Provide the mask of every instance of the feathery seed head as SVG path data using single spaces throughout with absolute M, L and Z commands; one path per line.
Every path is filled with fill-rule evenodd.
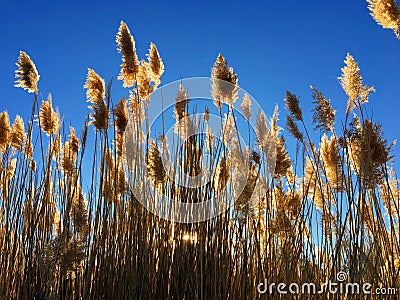
M 187 113 L 186 110 L 187 104 L 188 104 L 190 100 L 186 92 L 181 83 L 179 90 L 175 99 L 175 103 L 174 116 L 177 121 L 181 120 L 182 118 L 186 117 Z
M 10 142 L 11 137 L 12 129 L 10 125 L 10 122 L 8 113 L 5 111 L 1 113 L 0 114 L 0 149 L 3 148 L 5 148 Z
M 115 162 L 112 149 L 110 148 L 106 149 L 106 150 L 104 154 L 104 158 L 106 169 L 112 173 L 114 173 L 115 163 Z
M 220 192 L 225 188 L 228 183 L 230 176 L 230 161 L 226 158 L 224 154 L 223 154 L 220 160 L 216 170 L 214 182 L 214 188 L 216 192 Z
M 32 158 L 33 152 L 33 146 L 31 140 L 29 140 L 25 135 L 24 140 L 24 150 L 25 154 L 28 158 Z
M 350 54 L 348 53 L 344 62 L 347 65 L 342 68 L 342 75 L 339 79 L 344 90 L 349 98 L 349 100 L 353 101 L 357 99 L 361 93 L 362 85 L 362 78 L 360 74 L 360 70 L 358 64 Z
M 100 171 L 103 175 L 102 188 L 102 193 L 105 199 L 106 200 L 111 203 L 115 201 L 115 197 L 114 196 L 116 191 L 114 187 L 115 187 L 116 181 L 115 181 L 117 173 L 115 172 L 116 168 L 116 162 L 114 158 L 113 152 L 111 148 L 107 148 L 104 152 L 103 156 L 104 162 L 105 163 L 101 165 L 100 170 Z
M 63 150 L 63 155 L 61 161 L 61 168 L 64 173 L 68 173 L 72 172 L 75 168 L 75 163 L 77 158 L 76 154 L 71 147 L 70 141 L 66 141 Z
M 105 96 L 105 82 L 94 70 L 89 68 L 86 81 L 84 86 L 87 90 L 86 94 L 87 96 L 87 101 L 92 104 L 88 108 L 92 109 L 91 116 L 92 121 L 91 122 L 95 127 L 99 131 L 107 129 L 108 127 L 109 112 L 106 104 L 104 100 Z
M 150 146 L 147 153 L 146 154 L 147 168 L 149 175 L 156 184 L 160 184 L 164 182 L 165 176 L 165 172 L 161 156 L 158 147 L 156 143 L 153 139 L 150 139 Z
M 284 99 L 286 106 L 287 109 L 296 120 L 301 121 L 302 119 L 302 113 L 301 109 L 299 105 L 299 99 L 293 94 L 288 91 L 286 91 L 286 98 Z
M 121 160 L 123 158 L 124 144 L 124 135 L 122 134 L 118 134 L 118 132 L 115 138 L 115 142 L 117 154 L 118 159 Z
M 271 133 L 274 139 L 276 139 L 282 128 L 277 125 L 278 118 L 279 114 L 279 108 L 277 104 L 274 109 L 274 112 L 272 117 L 270 121 L 270 123 Z
M 138 95 L 141 100 L 145 100 L 147 107 L 149 104 L 150 96 L 153 91 L 153 87 L 151 84 L 151 80 L 149 72 L 149 68 L 148 64 L 144 61 L 142 61 L 138 68 L 137 78 L 138 88 L 137 86 L 137 91 Z
M 57 132 L 59 128 L 59 118 L 58 113 L 54 112 L 52 105 L 52 97 L 50 93 L 47 101 L 42 101 L 42 103 L 41 107 L 39 111 L 39 121 L 41 129 L 49 136 Z
M 286 176 L 288 172 L 292 165 L 292 163 L 289 157 L 285 147 L 285 141 L 283 136 L 280 137 L 276 139 L 276 161 L 275 170 L 274 174 L 275 178 L 279 178 L 283 176 Z
M 143 102 L 138 99 L 136 94 L 132 92 L 130 92 L 129 101 L 129 107 L 131 114 L 132 119 L 137 123 L 140 124 L 144 121 L 146 116 L 145 115 L 144 105 Z
M 147 55 L 149 64 L 150 74 L 151 79 L 155 84 L 157 87 L 160 83 L 160 79 L 164 71 L 164 65 L 162 60 L 159 55 L 159 53 L 155 44 L 151 43 L 150 45 L 149 54 Z
M 320 146 L 320 152 L 323 163 L 325 167 L 327 177 L 331 185 L 336 191 L 340 191 L 343 189 L 342 178 L 343 171 L 342 170 L 342 161 L 339 148 L 336 137 L 333 135 L 329 141 L 325 134 L 322 138 Z
M 233 115 L 225 115 L 222 134 L 223 134 L 222 140 L 224 144 L 225 145 L 229 145 L 232 140 L 233 135 L 234 137 L 235 131 L 235 119 L 231 116 Z
M 251 104 L 251 100 L 249 96 L 246 93 L 243 98 L 243 101 L 241 105 L 242 112 L 246 120 L 249 121 L 251 114 L 250 108 Z
M 385 180 L 384 182 L 380 183 L 379 188 L 380 196 L 385 206 L 386 213 L 390 216 L 395 217 L 397 209 L 400 199 L 400 193 L 399 186 L 400 180 L 397 179 L 394 170 L 391 168 L 389 171 L 389 176 L 387 181 Z
M 316 171 L 316 167 L 314 165 L 313 161 L 309 158 L 307 156 L 306 163 L 306 164 L 304 172 L 304 185 L 305 191 L 306 189 L 308 193 L 313 194 L 315 189 L 317 177 Z
M 61 141 L 61 137 L 58 133 L 54 141 L 52 148 L 52 155 L 54 160 L 57 160 L 60 154 L 61 148 L 62 148 Z
M 73 226 L 75 231 L 79 236 L 82 241 L 86 240 L 89 228 L 88 227 L 88 218 L 87 203 L 81 188 L 79 185 L 77 185 L 74 192 L 75 194 L 73 198 L 72 204 L 72 208 L 70 214 L 73 222 Z
M 349 151 L 350 161 L 352 162 L 352 166 L 357 175 L 362 179 L 368 188 L 373 188 L 383 180 L 385 172 L 384 170 L 385 164 L 391 160 L 391 156 L 389 154 L 393 145 L 394 144 L 388 145 L 387 141 L 383 138 L 383 133 L 379 124 L 374 124 L 371 120 L 366 120 L 362 126 L 360 127 L 353 128 L 349 140 Z M 350 124 L 352 126 L 356 125 Z
M 265 114 L 262 112 L 261 112 L 256 122 L 256 129 L 255 129 L 257 136 L 258 141 L 260 145 L 264 146 L 268 142 L 269 134 L 266 121 Z
M 129 118 L 127 109 L 126 104 L 127 102 L 125 98 L 121 98 L 121 99 L 116 108 L 114 111 L 115 119 L 115 123 L 117 131 L 118 134 L 122 134 L 124 133 L 129 121 Z
M 126 179 L 125 170 L 123 166 L 120 166 L 118 170 L 117 177 L 117 190 L 118 194 L 123 194 L 126 190 Z
M 258 183 L 257 179 L 259 178 L 259 174 L 257 170 L 252 170 L 251 167 L 248 171 L 248 174 L 243 174 L 247 180 L 244 186 L 240 189 L 241 193 L 235 202 L 235 209 L 242 212 L 246 213 L 249 212 L 250 207 L 253 194 L 256 194 L 254 193 L 256 186 L 257 182 Z M 239 185 L 241 186 L 244 185 L 240 182 L 244 179 L 241 175 L 242 178 L 238 178 L 239 182 Z M 236 170 L 234 174 L 237 172 L 241 173 L 240 170 Z M 258 195 L 253 195 L 256 196 L 260 196 Z M 241 170 L 244 171 L 246 170 Z
M 232 67 L 230 67 L 224 57 L 220 53 L 217 58 L 211 73 L 212 81 L 212 93 L 216 106 L 220 111 L 223 102 L 231 105 L 237 100 L 238 96 L 238 82 L 237 76 Z
M 185 114 L 185 116 L 183 117 L 178 121 L 174 124 L 174 131 L 181 139 L 185 140 L 196 134 L 196 128 L 197 128 L 195 123 L 192 119 L 189 114 Z
M 14 122 L 12 126 L 11 135 L 11 145 L 20 152 L 22 151 L 22 145 L 25 134 L 24 127 L 24 123 L 22 119 L 19 115 L 17 115 Z
M 330 104 L 330 100 L 328 100 L 324 97 L 322 93 L 312 86 L 310 86 L 312 90 L 312 96 L 314 100 L 313 103 L 317 105 L 313 110 L 313 123 L 317 124 L 315 128 L 319 128 L 326 132 L 330 131 L 333 132 L 335 119 L 334 118 L 336 112 Z
M 14 177 L 15 177 L 16 168 L 17 164 L 17 160 L 18 159 L 14 158 L 8 163 L 6 171 L 6 180 L 8 180 Z
M 379 24 L 384 28 L 393 29 L 398 39 L 400 40 L 399 30 L 400 24 L 400 11 L 399 6 L 396 0 L 366 0 L 369 4 L 368 7 L 371 12 L 370 14 L 378 24 Z
M 71 151 L 73 151 L 76 155 L 78 152 L 80 147 L 80 143 L 79 140 L 76 135 L 75 130 L 72 126 L 70 126 L 70 130 L 69 139 L 70 147 Z
M 287 115 L 287 119 L 286 126 L 287 128 L 294 138 L 301 142 L 303 141 L 303 135 L 300 131 L 296 123 L 291 115 Z
M 350 54 L 348 53 L 344 62 L 346 65 L 342 69 L 342 75 L 339 79 L 342 87 L 346 94 L 349 98 L 346 111 L 347 114 L 351 112 L 356 106 L 360 107 L 364 103 L 368 102 L 369 95 L 376 90 L 372 87 L 370 87 L 363 84 L 362 78 L 358 64 Z
M 116 41 L 118 46 L 118 50 L 122 55 L 122 60 L 121 71 L 118 77 L 118 80 L 123 80 L 123 87 L 132 87 L 136 81 L 136 78 L 139 64 L 136 52 L 135 46 L 135 42 L 133 38 L 127 25 L 122 21 L 121 21 L 118 32 L 116 37 Z
M 23 89 L 27 89 L 29 93 L 37 92 L 37 86 L 40 76 L 38 73 L 35 65 L 30 58 L 25 52 L 21 51 L 16 65 L 19 66 L 15 73 L 16 80 L 15 87 L 22 87 Z

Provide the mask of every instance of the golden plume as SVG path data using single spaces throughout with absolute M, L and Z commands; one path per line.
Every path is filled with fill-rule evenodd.
M 60 154 L 60 153 L 62 146 L 61 141 L 61 137 L 58 133 L 53 143 L 52 150 L 52 155 L 54 160 L 57 160 Z
M 25 134 L 24 127 L 24 123 L 22 119 L 19 115 L 17 115 L 11 129 L 11 145 L 20 152 L 22 151 L 22 145 Z
M 237 76 L 232 67 L 230 67 L 224 57 L 220 54 L 219 54 L 214 64 L 211 75 L 212 79 L 212 93 L 214 100 L 214 102 L 218 109 L 221 110 L 222 103 L 224 102 L 231 105 L 237 100 L 238 96 L 238 81 Z
M 151 79 L 154 83 L 156 87 L 161 83 L 160 79 L 164 71 L 164 65 L 162 60 L 159 55 L 159 53 L 155 44 L 151 43 L 150 45 L 149 54 L 147 55 L 149 64 L 149 68 Z
M 1 113 L 0 114 L 0 150 L 5 148 L 10 142 L 12 130 L 10 124 L 9 116 L 7 112 L 5 111 Z
M 102 192 L 104 197 L 106 201 L 110 203 L 115 202 L 115 199 L 116 191 L 114 190 L 116 175 L 119 175 L 115 172 L 116 168 L 116 162 L 114 158 L 113 152 L 111 148 L 107 148 L 104 153 L 103 160 L 104 158 L 104 165 L 101 165 L 100 171 L 103 175 L 104 176 L 102 180 Z
M 42 101 L 42 103 L 41 107 L 39 111 L 39 123 L 41 128 L 48 136 L 57 132 L 59 128 L 59 118 L 58 113 L 54 112 L 52 105 L 52 98 L 50 93 L 47 101 Z
M 248 122 L 251 116 L 250 105 L 251 107 L 251 100 L 250 98 L 246 93 L 243 98 L 243 101 L 241 105 L 241 108 L 243 115 Z
M 108 127 L 109 112 L 104 100 L 105 96 L 105 85 L 104 81 L 94 70 L 89 68 L 88 71 L 87 79 L 84 86 L 87 90 L 86 94 L 87 96 L 87 101 L 92 104 L 88 108 L 92 109 L 91 116 L 92 120 L 91 122 L 95 127 L 99 131 L 107 129 Z
M 21 51 L 16 65 L 19 66 L 15 73 L 16 80 L 15 87 L 22 87 L 23 89 L 27 89 L 29 93 L 37 92 L 37 84 L 39 80 L 40 76 L 38 73 L 35 65 L 30 58 L 25 52 Z
M 71 146 L 70 141 L 66 141 L 63 150 L 63 155 L 61 161 L 61 168 L 64 173 L 68 173 L 73 171 L 75 168 L 75 163 L 77 158 L 76 153 L 70 148 L 74 148 L 72 147 Z
M 342 161 L 339 148 L 336 137 L 333 135 L 329 141 L 325 134 L 322 138 L 320 146 L 320 152 L 323 163 L 325 167 L 327 177 L 330 183 L 335 190 L 339 191 L 343 190 L 342 177 L 343 172 L 342 167 Z
M 89 228 L 88 225 L 88 218 L 87 203 L 79 183 L 77 183 L 74 188 L 73 191 L 72 207 L 71 208 L 70 215 L 73 222 L 73 226 L 75 230 L 75 232 L 79 234 L 80 241 L 86 241 L 87 236 Z
M 388 142 L 383 137 L 383 132 L 381 129 L 381 125 L 375 124 L 370 120 L 366 120 L 362 126 L 357 126 L 350 123 L 350 126 L 355 127 L 351 131 L 351 135 L 349 139 L 349 154 L 353 169 L 356 173 L 364 182 L 367 188 L 373 188 L 383 180 L 385 175 L 385 164 L 389 162 L 392 158 L 389 154 L 394 143 L 388 145 Z
M 122 134 L 124 133 L 129 121 L 128 111 L 126 106 L 127 102 L 125 98 L 121 98 L 115 110 L 114 111 L 115 119 L 115 123 L 117 131 L 118 134 Z
M 28 158 L 32 158 L 33 152 L 34 151 L 32 143 L 30 139 L 28 139 L 25 135 L 24 140 L 24 150 L 25 154 Z
M 263 112 L 260 112 L 260 114 L 256 122 L 256 127 L 255 131 L 257 136 L 257 139 L 261 149 L 264 149 L 267 145 L 269 141 L 270 135 L 267 125 L 265 115 Z
M 137 78 L 138 88 L 137 86 L 137 91 L 139 99 L 147 101 L 146 102 L 147 107 L 149 104 L 150 96 L 153 91 L 153 87 L 151 84 L 151 80 L 149 72 L 149 68 L 148 64 L 144 61 L 142 61 L 138 68 Z
M 279 117 L 279 108 L 277 104 L 274 109 L 274 112 L 272 117 L 270 121 L 271 134 L 274 139 L 276 139 L 282 128 L 277 125 L 277 121 L 279 120 L 278 115 Z
M 125 23 L 121 21 L 118 32 L 116 37 L 116 41 L 118 46 L 118 50 L 122 55 L 122 60 L 121 71 L 118 77 L 118 80 L 123 80 L 123 87 L 132 87 L 136 81 L 136 77 L 138 70 L 139 63 L 138 60 L 135 47 L 135 42 L 131 34 L 129 29 Z
M 154 140 L 150 139 L 150 146 L 148 151 L 146 154 L 147 169 L 150 177 L 157 184 L 161 184 L 164 180 L 165 176 L 165 172 L 162 159 L 157 145 Z
M 127 102 L 125 98 L 121 98 L 121 99 L 116 108 L 114 109 L 115 123 L 116 128 L 117 132 L 115 138 L 115 143 L 117 151 L 117 155 L 119 159 L 122 159 L 123 149 L 124 133 L 128 124 L 129 120 L 129 117 L 127 108 L 126 104 Z
M 293 94 L 288 91 L 286 91 L 286 96 L 284 100 L 287 109 L 296 120 L 301 121 L 302 121 L 302 113 L 301 109 L 299 105 L 299 99 Z
M 303 141 L 303 135 L 300 131 L 296 123 L 291 115 L 287 115 L 286 128 L 287 126 L 287 128 L 294 138 L 301 142 Z
M 190 100 L 187 94 L 185 89 L 183 87 L 181 83 L 177 94 L 177 95 L 175 99 L 175 103 L 174 116 L 177 121 L 178 121 L 187 116 L 186 108 L 188 103 Z
M 322 93 L 312 86 L 310 86 L 312 90 L 312 96 L 315 101 L 312 102 L 317 106 L 313 109 L 313 123 L 316 123 L 316 129 L 319 128 L 327 132 L 329 131 L 334 132 L 335 115 L 336 111 L 332 107 L 330 104 L 330 100 L 328 100 L 324 97 Z
M 222 192 L 223 188 L 224 190 L 226 186 L 227 185 L 230 178 L 231 173 L 230 170 L 231 169 L 230 165 L 230 161 L 226 158 L 224 154 L 222 154 L 222 156 L 217 167 L 215 172 L 214 185 L 214 189 L 216 193 Z
M 274 176 L 277 178 L 279 178 L 286 175 L 289 169 L 291 168 L 292 164 L 285 147 L 285 141 L 283 136 L 282 136 L 276 139 L 276 160 Z
M 71 151 L 73 151 L 73 153 L 77 154 L 79 150 L 80 146 L 80 142 L 76 135 L 75 130 L 71 125 L 70 127 L 69 142 Z
M 360 69 L 357 63 L 352 56 L 348 53 L 345 60 L 345 66 L 341 69 L 342 73 L 341 77 L 339 77 L 340 83 L 347 96 L 349 97 L 346 112 L 348 114 L 356 107 L 360 108 L 362 104 L 367 102 L 370 94 L 375 91 L 373 87 L 363 85 L 362 77 L 360 73 Z
M 378 24 L 380 24 L 383 28 L 392 29 L 395 33 L 397 38 L 400 40 L 400 35 L 399 31 L 400 23 L 400 10 L 396 0 L 366 0 L 369 4 L 368 7 L 371 12 L 370 14 Z

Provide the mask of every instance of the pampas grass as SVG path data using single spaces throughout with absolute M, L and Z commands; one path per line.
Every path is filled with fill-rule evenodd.
M 105 96 L 105 83 L 103 79 L 92 69 L 88 69 L 87 79 L 84 86 L 87 90 L 86 94 L 87 96 L 87 101 L 92 104 L 88 107 L 92 109 L 91 116 L 92 120 L 91 122 L 95 127 L 98 131 L 104 130 L 108 128 L 109 112 L 107 105 L 104 100 Z
M 133 38 L 127 25 L 123 21 L 122 20 L 116 37 L 116 41 L 118 46 L 118 50 L 122 55 L 122 60 L 123 62 L 120 74 L 118 77 L 119 80 L 123 80 L 123 87 L 132 87 L 136 81 L 136 77 L 138 70 L 139 63 L 136 52 L 135 43 Z
M 32 116 L 25 124 L 19 115 L 11 126 L 7 111 L 0 114 L 0 299 L 249 299 L 280 298 L 276 291 L 268 296 L 257 293 L 257 285 L 267 277 L 269 283 L 297 283 L 312 282 L 319 286 L 329 280 L 335 281 L 337 272 L 345 271 L 352 282 L 369 283 L 374 287 L 400 287 L 399 186 L 395 171 L 391 167 L 391 144 L 386 141 L 380 126 L 365 117 L 367 97 L 373 89 L 363 84 L 359 67 L 351 55 L 347 56 L 340 81 L 349 103 L 342 129 L 334 126 L 340 120 L 331 103 L 315 88 L 311 88 L 315 106 L 313 124 L 306 124 L 299 97 L 288 91 L 284 96 L 287 109 L 287 129 L 292 136 L 283 134 L 279 124 L 277 106 L 269 123 L 263 112 L 256 116 L 255 138 L 250 135 L 245 146 L 238 139 L 238 122 L 233 113 L 233 104 L 238 98 L 237 76 L 222 55 L 218 56 L 211 73 L 214 102 L 222 119 L 222 103 L 229 104 L 229 112 L 221 123 L 220 141 L 211 129 L 209 108 L 201 120 L 189 115 L 189 94 L 181 85 L 177 93 L 174 115 L 176 132 L 184 138 L 196 129 L 204 129 L 205 134 L 191 136 L 179 147 L 163 135 L 153 137 L 141 127 L 149 121 L 147 111 L 151 95 L 160 84 L 164 66 L 155 44 L 151 44 L 147 62 L 138 60 L 134 41 L 126 24 L 121 22 L 117 35 L 117 45 L 123 62 L 119 79 L 132 90 L 113 107 L 111 100 L 111 87 L 92 69 L 88 70 L 85 87 L 90 107 L 82 128 L 65 128 L 50 98 L 37 105 L 39 76 L 27 53 L 21 52 L 18 60 L 17 85 L 34 93 Z M 222 207 L 233 206 L 210 220 L 186 224 L 163 219 L 144 208 L 138 198 L 140 194 L 148 202 L 155 194 L 159 211 L 173 213 L 174 208 L 166 199 L 187 203 L 200 203 L 218 196 Z M 209 171 L 213 174 L 206 185 L 187 186 L 175 183 L 178 179 L 205 174 Z M 274 176 L 269 176 L 265 160 L 272 148 L 276 144 L 276 160 Z M 247 124 L 251 118 L 250 99 L 246 94 L 240 107 Z M 154 195 L 149 195 L 145 185 L 147 176 L 155 184 Z M 290 140 L 297 142 L 297 152 L 290 156 L 286 147 Z M 310 131 L 313 127 L 321 130 L 321 140 L 311 138 Z M 238 199 L 232 204 L 229 188 Z M 172 160 L 164 167 L 163 156 Z M 138 168 L 139 163 L 146 164 L 144 169 Z M 38 124 L 32 122 L 38 114 Z M 346 295 L 350 299 L 360 295 Z M 298 294 L 296 299 L 306 299 Z
M 369 3 L 368 7 L 371 12 L 370 13 L 374 20 L 384 28 L 392 29 L 396 35 L 396 36 L 400 41 L 400 35 L 399 31 L 400 23 L 400 9 L 398 3 L 394 0 L 366 0 Z
M 15 77 L 17 78 L 15 85 L 17 87 L 21 87 L 24 89 L 28 90 L 29 93 L 33 93 L 37 92 L 37 85 L 40 78 L 40 75 L 39 75 L 35 65 L 29 56 L 25 52 L 21 51 L 16 65 L 19 66 L 15 73 Z

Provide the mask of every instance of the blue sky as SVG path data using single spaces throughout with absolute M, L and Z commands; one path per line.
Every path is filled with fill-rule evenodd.
M 88 111 L 83 87 L 88 67 L 92 68 L 106 80 L 116 79 L 120 69 L 121 57 L 116 50 L 115 37 L 120 21 L 124 20 L 129 26 L 134 37 L 139 58 L 145 58 L 150 42 L 155 42 L 166 67 L 162 83 L 193 76 L 209 76 L 211 67 L 220 51 L 237 73 L 241 87 L 248 91 L 261 105 L 270 116 L 276 103 L 281 107 L 281 127 L 285 123 L 283 99 L 286 89 L 299 96 L 303 109 L 309 121 L 312 100 L 309 85 L 314 85 L 330 100 L 337 111 L 337 123 L 343 120 L 347 98 L 337 80 L 347 52 L 351 53 L 359 64 L 366 84 L 375 86 L 377 92 L 371 96 L 367 109 L 377 123 L 382 123 L 386 138 L 390 141 L 399 137 L 400 120 L 398 116 L 400 88 L 398 71 L 400 67 L 400 45 L 392 31 L 383 29 L 370 17 L 366 1 L 347 0 L 327 1 L 315 0 L 291 1 L 224 1 L 215 3 L 211 1 L 186 1 L 170 3 L 162 1 L 139 1 L 135 2 L 119 1 L 35 1 L 2 2 L 0 11 L 0 111 L 7 110 L 12 120 L 18 112 L 25 120 L 29 116 L 32 96 L 21 89 L 13 87 L 15 66 L 20 50 L 26 51 L 34 61 L 41 76 L 39 87 L 44 97 L 51 92 L 53 96 L 53 102 L 64 116 L 65 123 L 80 128 Z M 113 101 L 117 102 L 121 96 L 127 96 L 128 92 L 119 88 L 120 82 L 114 80 Z M 400 153 L 396 145 L 394 153 L 399 157 Z

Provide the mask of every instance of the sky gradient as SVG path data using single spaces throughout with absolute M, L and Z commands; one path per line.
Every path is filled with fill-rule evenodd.
M 123 1 L 54 1 L 2 3 L 0 10 L 0 111 L 7 110 L 12 120 L 18 112 L 25 121 L 30 114 L 32 95 L 14 86 L 15 63 L 21 50 L 26 51 L 36 65 L 40 75 L 39 88 L 43 97 L 52 92 L 54 106 L 59 108 L 66 125 L 71 124 L 79 130 L 88 111 L 84 87 L 88 67 L 92 68 L 107 81 L 114 78 L 113 99 L 114 104 L 123 96 L 128 97 L 128 91 L 120 88 L 121 82 L 116 80 L 120 69 L 121 57 L 116 48 L 115 37 L 121 19 L 127 23 L 135 40 L 139 59 L 145 58 L 150 42 L 155 42 L 165 65 L 163 85 L 181 78 L 210 75 L 210 69 L 220 51 L 238 74 L 239 85 L 253 96 L 260 104 L 268 115 L 272 115 L 275 104 L 280 106 L 280 125 L 284 127 L 285 115 L 283 99 L 287 89 L 298 96 L 307 120 L 311 125 L 311 93 L 309 85 L 315 86 L 330 100 L 337 111 L 337 124 L 343 122 L 347 98 L 338 81 L 346 54 L 351 53 L 360 66 L 364 83 L 376 87 L 376 92 L 370 98 L 367 110 L 375 122 L 382 123 L 386 138 L 391 141 L 399 137 L 400 122 L 399 113 L 400 87 L 398 73 L 400 69 L 400 43 L 392 32 L 377 25 L 369 14 L 366 1 L 354 0 L 322 1 L 291 1 L 224 1 L 216 3 L 209 1 L 185 1 L 172 3 L 152 1 L 127 2 Z M 399 147 L 395 145 L 393 154 L 400 156 Z

